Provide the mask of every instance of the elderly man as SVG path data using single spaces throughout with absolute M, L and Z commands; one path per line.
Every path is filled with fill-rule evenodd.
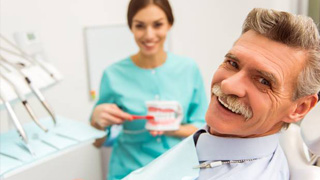
M 315 24 L 311 19 L 303 16 L 296 16 L 285 12 L 263 9 L 253 9 L 248 15 L 243 26 L 242 35 L 234 44 L 230 51 L 226 53 L 224 60 L 214 75 L 211 86 L 212 90 L 211 101 L 206 114 L 207 126 L 182 142 L 144 168 L 136 171 L 129 175 L 126 179 L 200 179 L 229 179 L 240 180 L 238 179 L 262 180 L 289 179 L 289 171 L 286 158 L 279 144 L 278 136 L 281 129 L 287 128 L 290 123 L 298 122 L 316 105 L 320 88 L 320 44 L 319 33 Z

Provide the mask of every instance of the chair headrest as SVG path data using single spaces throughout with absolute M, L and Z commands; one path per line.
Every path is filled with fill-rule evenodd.
M 315 116 L 313 115 L 312 117 L 308 116 L 302 120 L 301 125 L 300 123 L 301 130 L 301 134 L 304 141 L 310 152 L 318 156 L 320 156 L 320 130 L 319 132 L 320 126 L 320 120 L 319 116 Z M 317 108 L 316 106 L 314 109 L 314 110 L 319 109 L 319 103 Z

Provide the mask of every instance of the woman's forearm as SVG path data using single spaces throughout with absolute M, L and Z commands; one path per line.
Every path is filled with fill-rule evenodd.
M 163 134 L 170 136 L 183 137 L 187 137 L 189 136 L 198 130 L 199 129 L 195 126 L 191 124 L 184 124 L 186 125 L 181 125 L 179 129 L 174 131 L 167 131 Z

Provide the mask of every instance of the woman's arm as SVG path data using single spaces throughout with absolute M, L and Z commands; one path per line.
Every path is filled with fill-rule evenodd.
M 182 137 L 187 137 L 191 135 L 199 129 L 195 126 L 191 124 L 183 124 L 185 125 L 181 125 L 179 129 L 174 131 L 165 131 L 164 134 L 169 136 Z
M 152 130 L 151 129 L 150 134 L 154 136 L 160 135 L 164 135 L 162 134 L 169 136 L 182 137 L 182 138 L 190 136 L 192 134 L 198 130 L 199 129 L 195 126 L 191 124 L 183 124 L 185 125 L 180 125 L 180 126 L 178 130 L 170 131 L 156 131 Z

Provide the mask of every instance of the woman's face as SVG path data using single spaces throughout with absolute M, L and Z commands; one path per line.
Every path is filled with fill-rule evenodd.
M 135 40 L 140 49 L 140 53 L 146 56 L 151 56 L 161 52 L 163 48 L 167 33 L 170 30 L 171 26 L 168 21 L 167 17 L 165 13 L 162 9 L 157 6 L 152 4 L 138 11 L 133 18 L 131 30 L 134 35 Z

